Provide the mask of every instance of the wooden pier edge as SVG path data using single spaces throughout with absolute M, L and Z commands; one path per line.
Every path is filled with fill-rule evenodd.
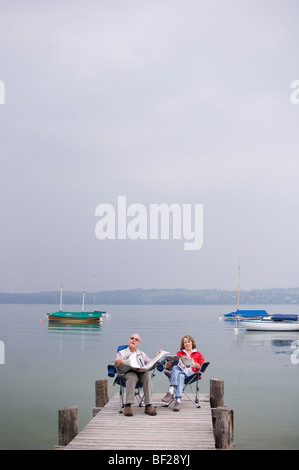
M 224 381 L 217 379 L 210 379 L 210 394 L 209 398 L 210 402 L 212 423 L 215 442 L 215 449 L 230 450 L 236 449 L 233 441 L 234 435 L 234 414 L 233 410 L 224 405 Z M 78 433 L 78 407 L 61 408 L 58 414 L 59 446 L 54 446 L 54 450 L 63 450 L 75 437 Z M 100 412 L 109 401 L 108 394 L 108 379 L 103 379 L 95 381 L 95 396 L 96 394 L 95 405 L 93 409 L 93 416 Z

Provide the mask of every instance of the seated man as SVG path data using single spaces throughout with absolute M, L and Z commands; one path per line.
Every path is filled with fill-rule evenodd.
M 135 389 L 137 382 L 142 382 L 145 398 L 145 413 L 154 417 L 157 414 L 155 409 L 152 405 L 152 386 L 151 373 L 150 371 L 142 372 L 138 372 L 138 367 L 142 367 L 151 361 L 146 354 L 138 349 L 141 340 L 139 335 L 135 333 L 130 337 L 128 347 L 118 352 L 114 364 L 117 368 L 118 372 L 124 374 L 124 378 L 126 381 L 126 400 L 124 414 L 126 416 L 133 416 L 131 405 L 134 403 L 135 397 Z M 131 364 L 135 364 L 133 368 Z

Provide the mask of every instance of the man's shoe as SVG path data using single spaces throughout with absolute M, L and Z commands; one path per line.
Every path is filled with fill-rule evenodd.
M 180 402 L 176 401 L 173 408 L 173 411 L 180 411 Z
M 149 415 L 153 416 L 157 415 L 157 413 L 155 409 L 152 405 L 146 405 L 145 408 L 145 413 Z
M 174 395 L 169 392 L 167 392 L 165 396 L 162 399 L 163 402 L 169 403 L 174 397 Z
M 124 412 L 124 416 L 133 416 L 133 414 L 132 410 L 131 405 L 127 405 L 125 408 Z

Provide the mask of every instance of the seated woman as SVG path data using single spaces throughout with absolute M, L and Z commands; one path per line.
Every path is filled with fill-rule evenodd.
M 183 371 L 180 365 L 171 366 L 171 362 L 167 362 L 165 366 L 167 370 L 172 368 L 170 383 L 170 388 L 166 395 L 162 399 L 162 401 L 168 403 L 173 399 L 175 393 L 175 402 L 173 410 L 178 412 L 180 409 L 180 403 L 183 391 L 184 384 L 186 375 L 188 376 L 192 375 L 198 371 L 203 363 L 205 362 L 204 358 L 200 352 L 196 350 L 196 345 L 193 337 L 189 335 L 184 335 L 181 340 L 181 349 L 175 355 L 180 356 L 189 357 L 193 359 L 194 363 L 194 367 L 185 367 Z

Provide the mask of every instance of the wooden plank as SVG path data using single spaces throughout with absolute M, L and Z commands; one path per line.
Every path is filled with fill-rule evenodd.
M 201 408 L 197 408 L 186 396 L 182 398 L 181 411 L 177 412 L 172 411 L 173 403 L 168 407 L 157 407 L 157 416 L 149 416 L 143 412 L 145 407 L 133 406 L 133 417 L 126 417 L 118 411 L 118 395 L 117 393 L 65 448 L 67 450 L 85 449 L 130 450 L 170 450 L 187 449 L 191 450 L 208 449 L 215 449 L 215 445 L 210 404 L 207 395 L 201 395 Z M 161 402 L 162 394 L 154 394 L 153 402 Z

